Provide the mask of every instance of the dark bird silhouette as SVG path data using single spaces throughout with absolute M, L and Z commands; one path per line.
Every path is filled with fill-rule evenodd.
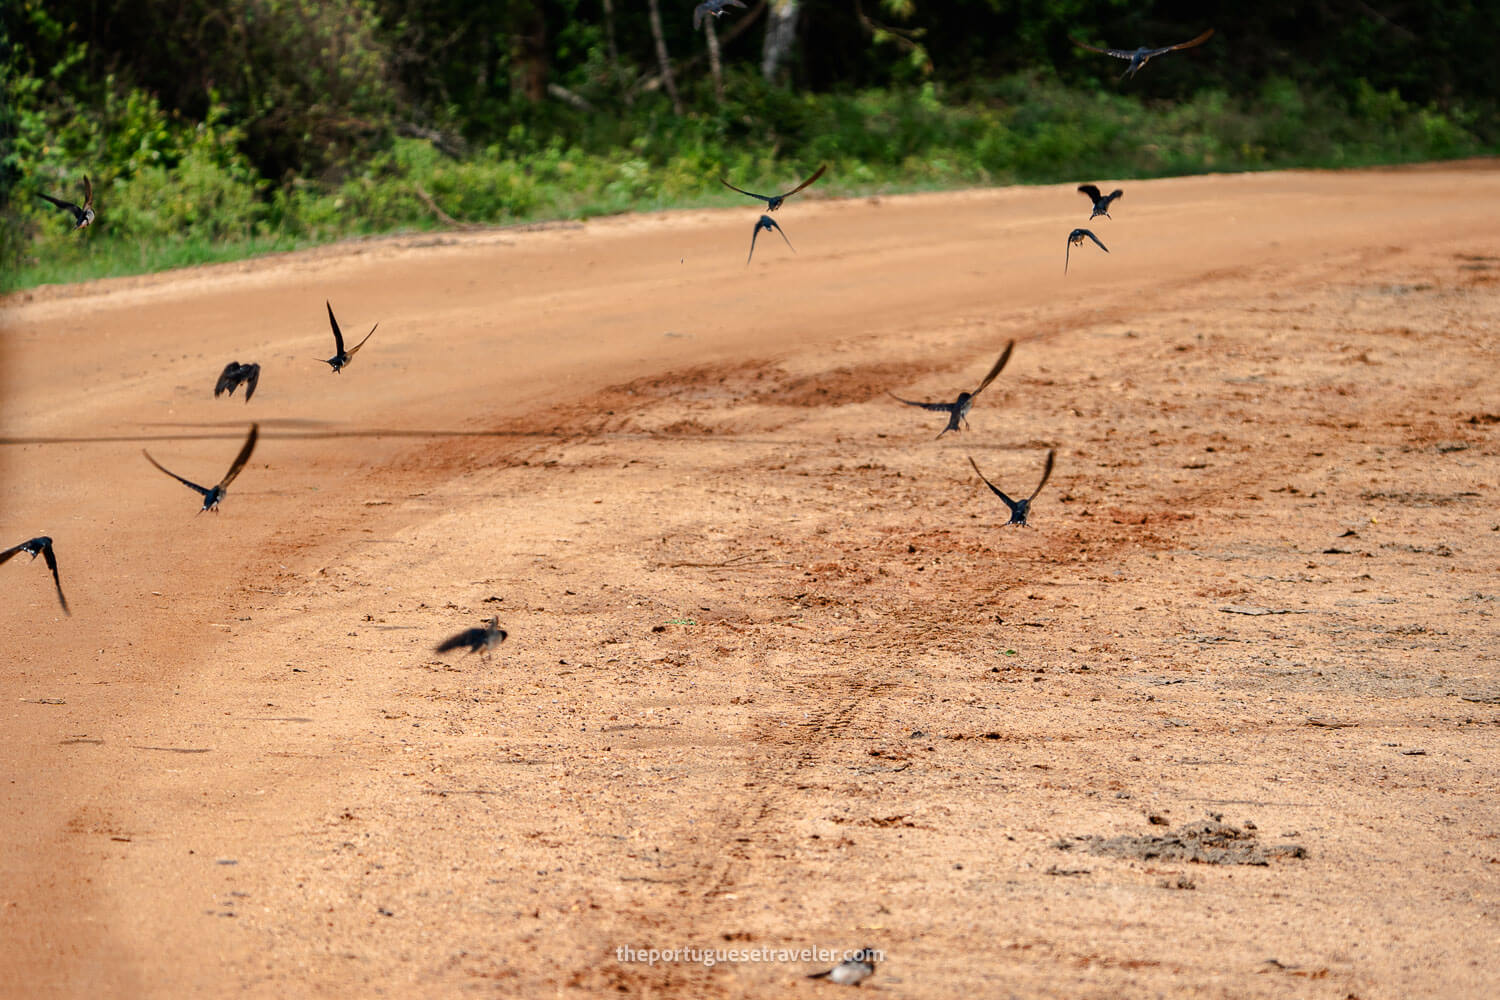
M 1203 43 L 1213 35 L 1215 29 L 1210 28 L 1195 38 L 1187 42 L 1155 49 L 1151 49 L 1144 46 L 1134 50 L 1100 48 L 1071 38 L 1074 44 L 1085 49 L 1128 61 L 1129 64 L 1120 78 L 1131 77 L 1152 58 L 1174 51 L 1191 48 Z
M 175 474 L 161 465 L 143 448 L 143 453 L 153 465 L 161 471 L 201 494 L 205 498 L 200 512 L 211 510 L 217 513 L 219 504 L 226 493 L 229 486 L 239 474 L 250 457 L 258 439 L 258 424 L 252 424 L 245 443 L 226 474 L 218 484 L 211 488 L 206 488 Z
M 491 651 L 507 639 L 508 633 L 499 627 L 498 616 L 494 616 L 487 622 L 485 627 L 470 628 L 451 637 L 436 647 L 435 651 L 441 653 L 465 647 L 469 652 L 478 652 L 482 660 L 489 660 Z
M 15 555 L 22 552 L 30 554 L 33 560 L 39 555 L 43 556 L 45 563 L 53 575 L 58 597 L 63 611 L 67 616 L 71 614 L 65 597 L 61 588 L 57 564 L 53 549 L 53 540 L 47 536 L 40 536 L 29 540 L 0 553 L 0 564 L 3 564 Z
M 325 361 L 332 369 L 333 373 L 338 374 L 340 370 L 351 362 L 353 356 L 368 340 L 378 326 L 378 322 L 358 345 L 346 351 L 344 345 L 344 340 L 339 326 L 329 303 L 325 300 L 329 318 L 336 345 L 336 353 L 334 357 Z
M 769 231 L 773 229 L 779 233 L 792 251 L 796 252 L 786 235 L 779 225 L 771 216 L 763 214 L 755 225 L 752 231 L 752 241 L 747 259 L 747 266 L 751 261 L 759 231 L 764 230 Z
M 727 7 L 745 8 L 746 4 L 738 0 L 706 0 L 695 8 L 693 25 L 695 30 L 699 30 L 707 17 L 711 16 L 717 18 L 727 12 Z
M 1123 196 L 1123 189 L 1117 189 L 1106 196 L 1101 194 L 1100 190 L 1097 186 L 1090 184 L 1078 185 L 1077 190 L 1087 195 L 1093 203 L 1093 208 L 1090 220 L 1101 215 L 1110 218 L 1109 207 L 1113 201 Z
M 1009 508 L 1011 516 L 1007 524 L 1026 526 L 1031 503 L 1046 484 L 1053 470 L 1055 455 L 1055 450 L 1049 450 L 1041 480 L 1036 488 L 1030 496 L 1019 501 L 1013 500 L 987 479 L 970 456 L 969 459 L 976 472 L 994 494 L 1000 498 Z
M 852 957 L 841 962 L 829 970 L 808 975 L 809 979 L 826 978 L 836 984 L 857 986 L 874 973 L 876 952 L 873 948 L 865 947 Z
M 1090 239 L 1108 254 L 1108 249 L 1089 229 L 1078 228 L 1071 231 L 1068 237 L 1068 243 L 1065 253 L 1065 274 L 1067 273 L 1071 246 L 1076 245 L 1082 245 L 1085 238 Z
M 1007 364 L 1014 347 L 1014 341 L 1011 341 L 976 389 L 971 392 L 961 392 L 953 403 L 912 401 L 889 393 L 892 397 L 902 403 L 932 411 L 949 413 L 948 425 L 938 434 L 939 439 L 949 431 L 959 431 L 961 420 L 964 427 L 968 427 L 967 415 L 975 398 L 981 392 L 994 380 Z
M 40 197 L 50 202 L 57 207 L 68 210 L 74 217 L 75 223 L 72 227 L 74 231 L 87 227 L 95 220 L 95 213 L 92 206 L 93 196 L 91 182 L 86 174 L 84 180 L 85 201 L 82 207 L 68 201 L 45 194 L 39 193 Z
M 774 212 L 781 206 L 785 199 L 800 192 L 819 179 L 826 170 L 826 164 L 820 166 L 813 174 L 792 190 L 778 195 L 768 196 L 747 191 L 730 184 L 727 179 L 721 178 L 721 183 L 735 191 L 767 202 L 767 212 Z
M 243 383 L 246 387 L 245 402 L 248 403 L 256 388 L 260 372 L 260 366 L 255 363 L 241 364 L 236 361 L 227 364 L 219 377 L 213 393 L 216 398 L 226 391 L 232 396 L 236 388 Z

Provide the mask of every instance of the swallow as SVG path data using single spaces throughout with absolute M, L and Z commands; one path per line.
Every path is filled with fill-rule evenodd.
M 836 984 L 857 986 L 874 973 L 876 952 L 873 948 L 865 947 L 852 957 L 841 962 L 829 970 L 807 975 L 809 979 L 826 978 Z
M 1214 33 L 1214 29 L 1210 28 L 1195 38 L 1187 42 L 1160 48 L 1152 49 L 1143 46 L 1135 50 L 1108 49 L 1101 48 L 1071 39 L 1075 45 L 1089 50 L 1121 59 L 1127 60 L 1129 64 L 1120 78 L 1131 77 L 1151 59 L 1170 52 L 1191 48 L 1201 44 L 1210 38 Z
M 498 615 L 488 620 L 485 627 L 470 628 L 451 637 L 434 648 L 436 652 L 441 653 L 465 647 L 470 652 L 478 652 L 482 661 L 490 659 L 490 651 L 505 641 L 509 633 L 499 627 Z
M 1068 243 L 1065 253 L 1065 274 L 1067 273 L 1070 253 L 1072 245 L 1082 245 L 1085 237 L 1091 240 L 1108 254 L 1108 249 L 1089 229 L 1078 228 L 1071 231 L 1068 237 Z
M 211 510 L 217 513 L 219 504 L 225 495 L 229 486 L 245 466 L 256 444 L 258 436 L 258 424 L 252 424 L 245 443 L 227 473 L 219 483 L 210 489 L 192 482 L 171 472 L 162 466 L 143 448 L 143 453 L 156 468 L 194 490 L 203 495 L 204 499 L 200 512 Z
M 1093 208 L 1090 219 L 1103 215 L 1107 218 L 1112 218 L 1109 214 L 1109 207 L 1113 201 L 1123 196 L 1123 189 L 1117 189 L 1106 196 L 1102 195 L 1098 187 L 1091 184 L 1078 185 L 1078 191 L 1087 195 L 1093 203 Z
M 60 584 L 57 563 L 53 549 L 53 540 L 47 536 L 40 536 L 22 543 L 0 553 L 0 564 L 4 563 L 16 554 L 23 552 L 30 554 L 33 560 L 39 555 L 43 556 L 45 563 L 53 575 L 58 597 L 63 611 L 67 615 L 71 614 Z
M 888 393 L 893 398 L 905 404 L 933 411 L 949 413 L 948 424 L 938 436 L 940 438 L 949 431 L 959 431 L 961 420 L 964 428 L 968 427 L 967 415 L 975 398 L 981 392 L 994 380 L 1007 364 L 1014 347 L 1014 341 L 1011 341 L 977 388 L 971 392 L 961 392 L 955 401 L 950 403 L 911 401 Z
M 245 402 L 248 403 L 256 388 L 261 367 L 255 363 L 241 364 L 236 361 L 228 363 L 219 377 L 214 390 L 214 394 L 216 398 L 226 391 L 232 396 L 236 388 L 242 383 L 246 384 Z
M 87 175 L 84 175 L 84 187 L 85 201 L 82 207 L 68 201 L 56 198 L 46 194 L 38 193 L 40 197 L 50 202 L 57 207 L 68 210 L 74 216 L 75 222 L 72 228 L 76 231 L 90 225 L 95 220 L 95 213 L 92 206 L 93 196 L 91 183 Z
M 780 207 L 785 199 L 794 195 L 806 188 L 820 178 L 826 170 L 826 164 L 819 167 L 815 172 L 795 188 L 785 193 L 773 196 L 768 196 L 743 190 L 731 184 L 725 179 L 721 177 L 721 183 L 735 191 L 767 202 L 767 212 L 774 212 Z
M 1049 450 L 1041 479 L 1038 485 L 1031 495 L 1025 499 L 1017 501 L 1009 497 L 986 478 L 971 457 L 969 459 L 976 472 L 994 494 L 1000 498 L 1010 509 L 1011 516 L 1007 524 L 1025 526 L 1031 503 L 1046 484 L 1053 470 L 1055 455 L 1055 450 Z
M 695 8 L 693 24 L 695 30 L 699 30 L 707 17 L 711 16 L 717 18 L 722 17 L 728 7 L 745 8 L 746 4 L 739 0 L 706 0 Z
M 759 231 L 764 230 L 769 231 L 774 229 L 780 234 L 795 254 L 796 251 L 777 222 L 769 215 L 762 214 L 752 231 L 752 241 L 747 259 L 747 267 L 751 260 Z
M 378 326 L 378 322 L 360 343 L 351 349 L 345 350 L 343 337 L 339 326 L 329 303 L 325 300 L 329 318 L 336 345 L 336 353 L 334 357 L 325 361 L 332 369 L 333 373 L 338 374 L 340 370 L 351 362 L 353 356 L 368 340 Z

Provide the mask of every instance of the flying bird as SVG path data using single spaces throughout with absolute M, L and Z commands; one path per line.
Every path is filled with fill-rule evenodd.
M 1065 274 L 1067 273 L 1071 248 L 1074 245 L 1082 245 L 1085 238 L 1090 239 L 1108 254 L 1108 249 L 1089 229 L 1078 228 L 1071 231 L 1068 237 L 1068 244 L 1065 250 Z
M 769 215 L 762 214 L 752 231 L 752 241 L 747 259 L 747 267 L 753 257 L 754 248 L 759 231 L 764 230 L 769 231 L 773 229 L 777 231 L 792 250 L 796 252 L 786 235 L 777 222 Z
M 84 188 L 85 200 L 82 206 L 42 193 L 38 193 L 40 197 L 50 202 L 57 207 L 68 210 L 74 217 L 75 223 L 72 227 L 74 231 L 87 227 L 95 220 L 95 213 L 92 206 L 93 196 L 91 183 L 87 175 L 84 175 Z
M 0 564 L 4 563 L 17 554 L 23 552 L 30 554 L 33 560 L 39 555 L 43 556 L 45 563 L 53 575 L 59 601 L 65 614 L 71 615 L 68 604 L 61 588 L 57 564 L 53 549 L 53 540 L 47 536 L 40 536 L 22 543 L 0 553 Z
M 243 383 L 246 387 L 245 402 L 248 403 L 256 388 L 260 372 L 260 364 L 253 363 L 241 364 L 236 361 L 227 364 L 219 377 L 213 393 L 216 398 L 226 391 L 232 396 L 236 388 Z
M 1214 33 L 1214 29 L 1210 28 L 1190 41 L 1161 48 L 1151 49 L 1144 46 L 1134 50 L 1111 49 L 1101 48 L 1071 39 L 1075 45 L 1096 52 L 1129 61 L 1129 64 L 1120 79 L 1131 77 L 1152 58 L 1174 51 L 1191 48 L 1201 44 L 1210 38 Z
M 857 986 L 874 973 L 877 951 L 866 946 L 852 957 L 841 962 L 829 970 L 808 975 L 809 979 L 826 978 L 836 984 Z
M 970 456 L 969 459 L 976 472 L 994 494 L 998 496 L 1009 508 L 1011 516 L 1007 524 L 1025 526 L 1031 503 L 1046 484 L 1053 470 L 1055 455 L 1055 450 L 1049 450 L 1042 476 L 1038 485 L 1030 496 L 1022 500 L 1013 500 L 987 479 Z
M 351 349 L 345 350 L 343 337 L 330 303 L 325 300 L 329 318 L 336 345 L 336 353 L 334 357 L 325 361 L 332 369 L 333 373 L 338 374 L 340 370 L 351 362 L 353 356 L 368 340 L 378 326 L 378 322 L 360 343 Z
M 728 7 L 745 8 L 746 4 L 739 0 L 706 0 L 695 8 L 693 24 L 695 30 L 699 30 L 708 16 L 717 18 L 722 17 Z
M 470 628 L 451 637 L 436 647 L 435 651 L 440 653 L 462 648 L 479 653 L 482 660 L 490 660 L 490 651 L 506 640 L 508 633 L 499 627 L 498 616 L 494 616 L 482 627 Z
M 1123 189 L 1117 189 L 1106 196 L 1101 194 L 1100 190 L 1097 186 L 1090 184 L 1078 185 L 1077 190 L 1090 198 L 1093 204 L 1093 208 L 1090 220 L 1101 215 L 1110 218 L 1109 207 L 1113 201 L 1123 196 Z
M 229 486 L 245 466 L 256 444 L 258 436 L 258 424 L 252 424 L 245 443 L 226 474 L 220 482 L 210 489 L 199 485 L 173 473 L 161 465 L 143 449 L 143 453 L 153 465 L 161 471 L 201 494 L 205 498 L 200 512 L 212 510 L 217 514 L 219 504 L 226 493 Z
M 1007 364 L 1014 347 L 1014 341 L 1010 341 L 991 369 L 973 392 L 961 392 L 953 403 L 912 401 L 889 393 L 895 399 L 905 404 L 939 412 L 949 413 L 948 424 L 938 436 L 940 438 L 949 431 L 959 431 L 961 420 L 964 427 L 968 427 L 967 415 L 975 398 L 981 392 L 994 380 Z
M 806 188 L 820 178 L 826 170 L 826 164 L 819 167 L 815 172 L 795 188 L 782 194 L 771 196 L 746 191 L 731 184 L 725 179 L 721 177 L 721 183 L 735 191 L 767 202 L 767 211 L 774 212 L 780 207 L 785 199 L 794 195 Z

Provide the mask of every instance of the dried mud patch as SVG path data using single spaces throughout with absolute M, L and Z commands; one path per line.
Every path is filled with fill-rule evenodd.
M 1274 859 L 1305 859 L 1308 853 L 1303 846 L 1295 844 L 1267 844 L 1261 841 L 1252 826 L 1235 827 L 1212 818 L 1181 825 L 1177 830 L 1157 835 L 1122 835 L 1114 837 L 1078 836 L 1063 839 L 1055 845 L 1059 850 L 1069 851 L 1081 848 L 1096 856 L 1142 861 L 1172 861 L 1219 865 L 1244 865 L 1267 866 Z

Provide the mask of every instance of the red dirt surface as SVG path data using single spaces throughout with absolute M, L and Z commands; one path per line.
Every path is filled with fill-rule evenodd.
M 63 618 L 42 562 L 0 566 L 0 994 L 7 996 L 827 996 L 814 961 L 628 962 L 618 948 L 882 950 L 866 990 L 889 997 L 1493 997 L 1500 993 L 1499 417 L 1500 167 L 1487 162 L 1413 170 L 1267 174 L 1135 182 L 1063 276 L 1064 239 L 1089 207 L 1069 186 L 790 204 L 778 215 L 799 253 L 767 240 L 744 266 L 754 210 L 674 213 L 542 230 L 376 241 L 248 263 L 13 295 L 0 311 L 0 546 L 51 534 L 74 615 Z M 971 430 L 934 439 L 944 420 L 889 398 L 947 399 L 974 385 L 1011 338 L 1012 363 L 974 405 Z M 253 419 L 262 440 L 216 516 L 139 454 L 204 483 L 221 476 Z M 1026 528 L 1013 528 L 966 458 L 1012 494 L 1029 492 L 1051 447 L 1058 465 Z M 491 664 L 431 649 L 493 613 L 511 633 Z M 325 297 L 353 337 L 381 327 L 344 374 L 330 375 Z M 255 400 L 211 398 L 213 380 L 230 359 L 264 366 Z

